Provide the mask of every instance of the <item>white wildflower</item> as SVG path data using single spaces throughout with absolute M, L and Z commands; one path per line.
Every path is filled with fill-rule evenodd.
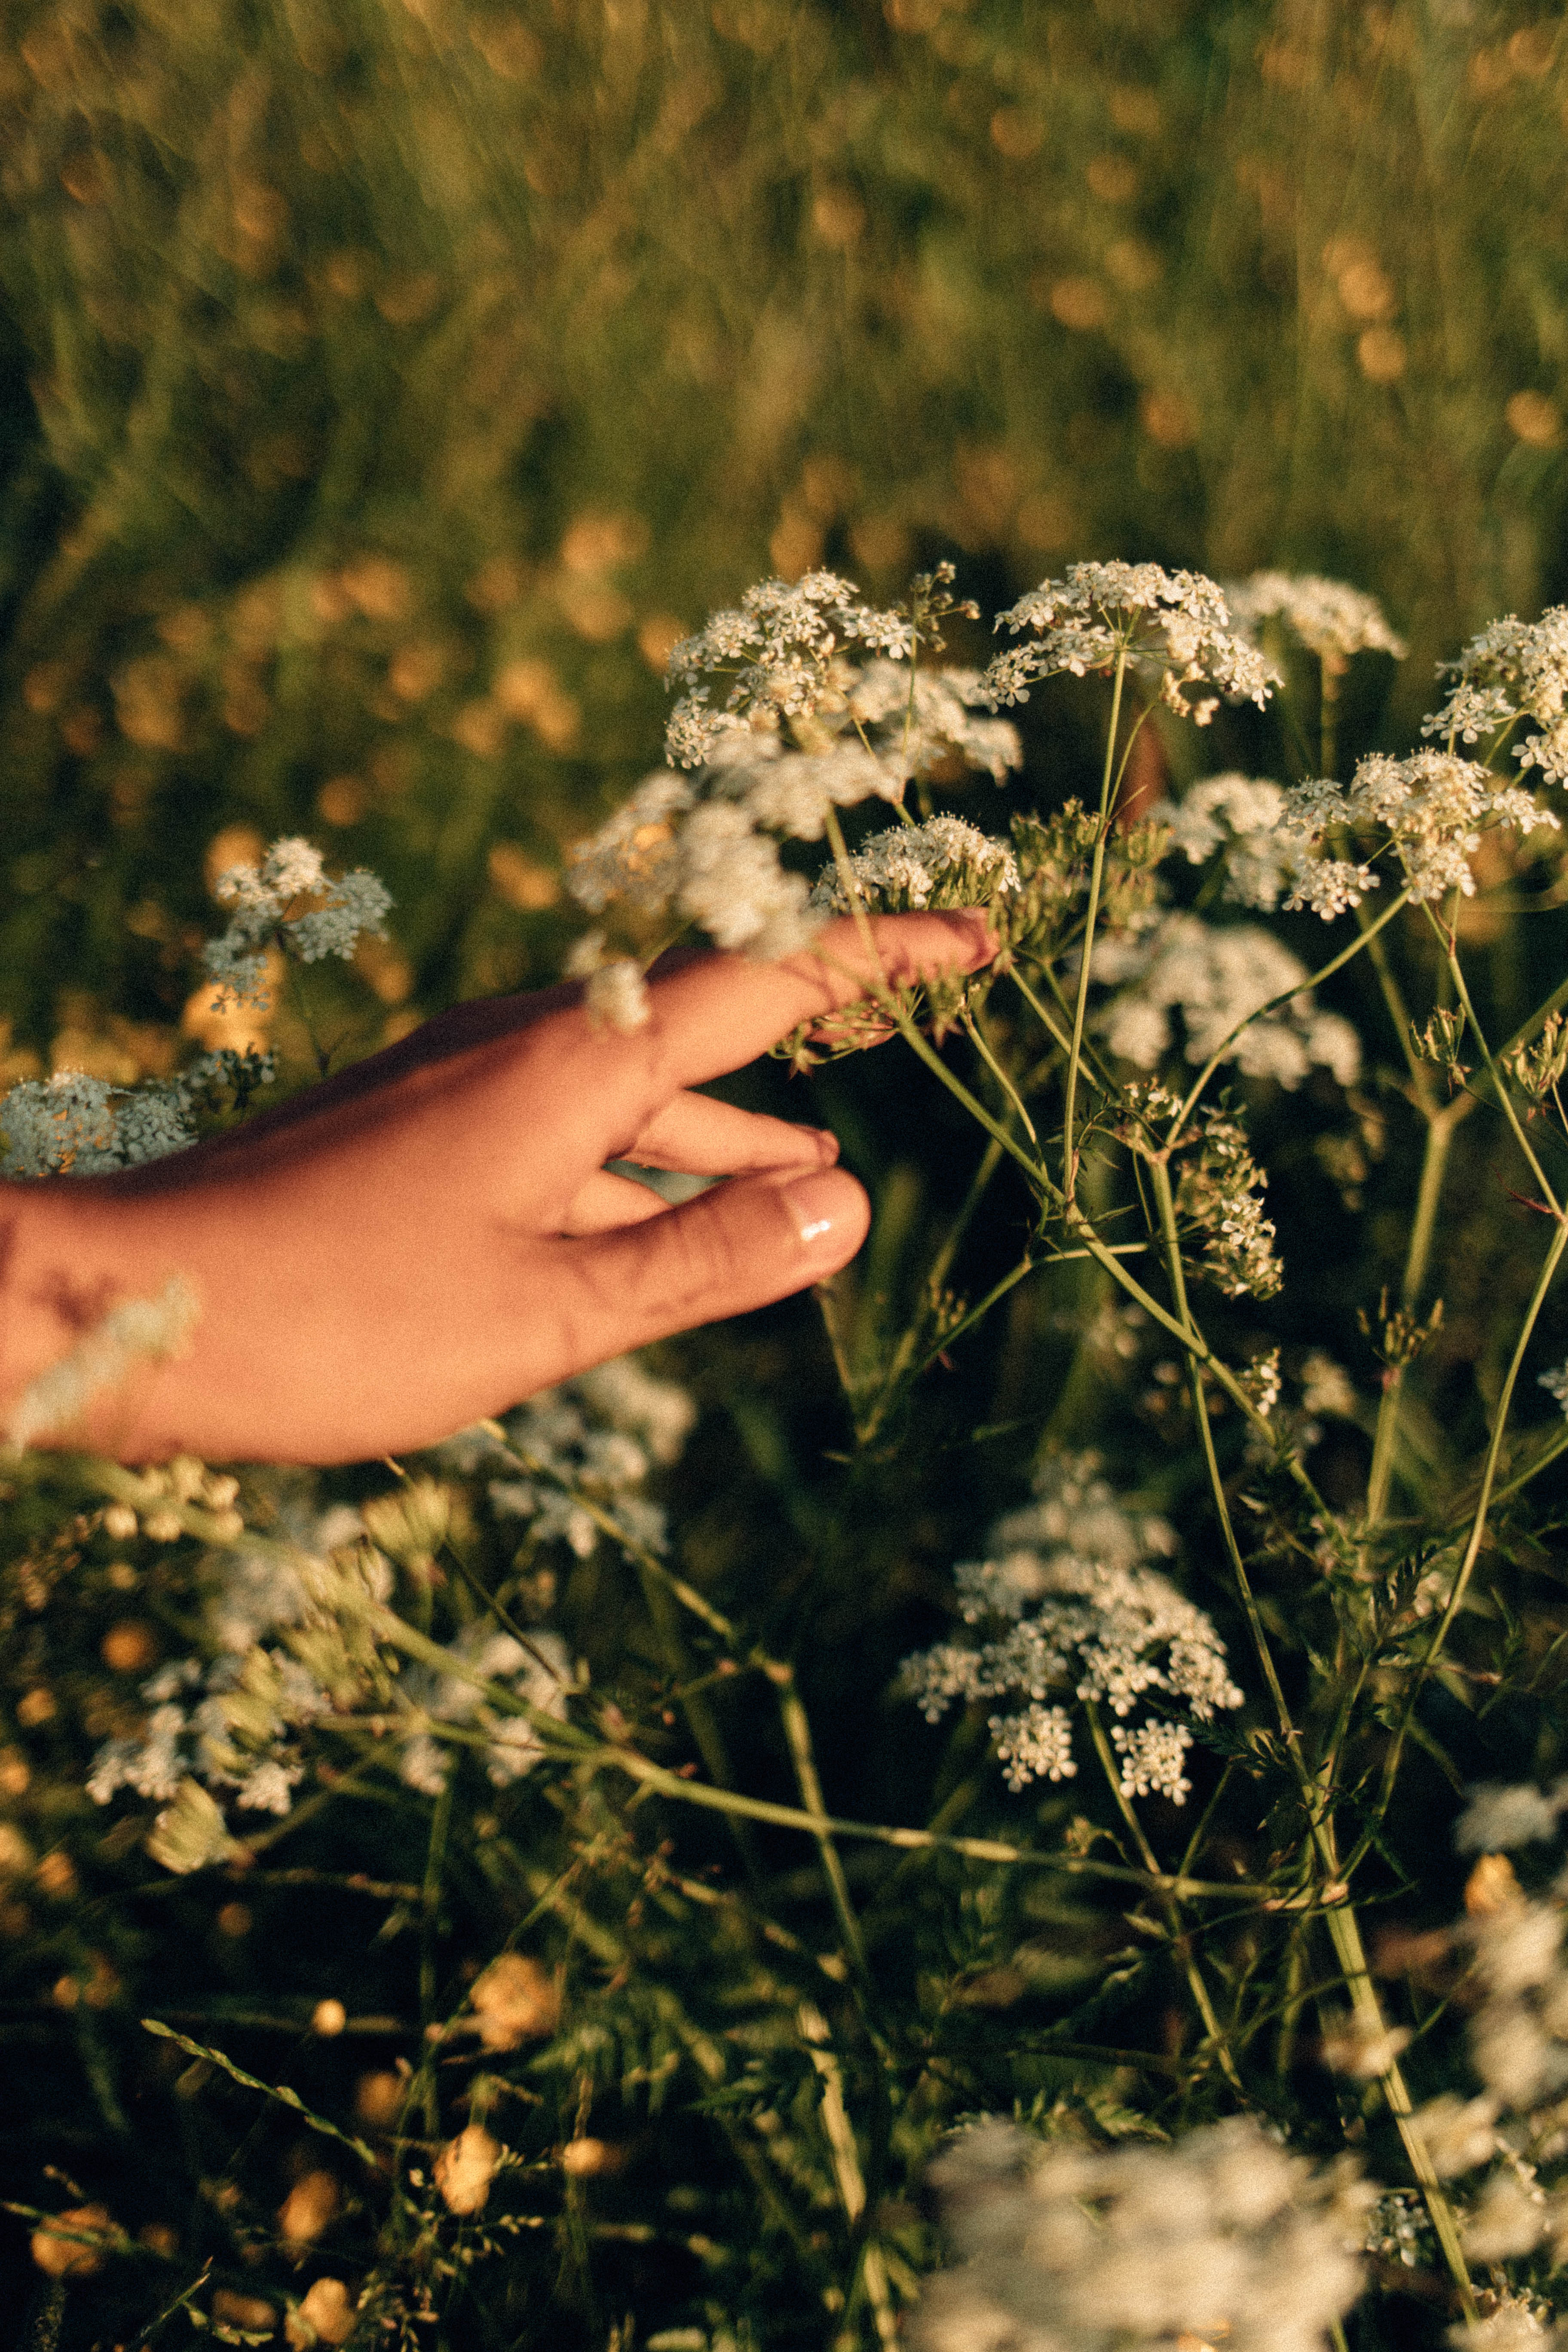
M 563 1720 L 574 1684 L 569 1654 L 559 1636 L 547 1631 L 532 1634 L 526 1644 L 510 1634 L 480 1624 L 469 1627 L 446 1648 L 456 1671 L 441 1676 L 423 1665 L 404 1675 L 401 1696 L 426 1724 L 445 1722 L 479 1727 L 485 1732 L 484 1766 L 493 1784 L 503 1786 L 528 1773 L 545 1752 L 532 1715 Z M 401 1775 L 407 1783 L 433 1794 L 444 1788 L 449 1769 L 448 1752 L 426 1727 L 411 1732 L 404 1747 Z M 498 1685 L 523 1702 L 531 1714 L 514 1714 L 498 1707 L 479 1684 Z
M 1429 2257 L 1431 2234 L 1430 2222 L 1423 2200 L 1414 2190 L 1385 2190 L 1377 2200 L 1369 2217 L 1364 2250 L 1386 2260 L 1396 2260 L 1405 2268 L 1426 2267 Z
M 1423 733 L 1474 743 L 1483 737 L 1500 734 L 1521 719 L 1533 721 L 1539 732 L 1527 735 L 1514 746 L 1514 756 L 1524 768 L 1538 766 L 1546 783 L 1568 782 L 1568 606 L 1555 606 L 1532 624 L 1523 624 L 1511 614 L 1493 623 L 1465 647 L 1458 660 L 1443 667 L 1455 681 L 1442 708 L 1423 722 Z
M 1297 874 L 1300 860 L 1290 838 L 1279 832 L 1287 804 L 1285 790 L 1273 781 L 1229 772 L 1194 782 L 1177 802 L 1162 800 L 1147 811 L 1148 820 L 1169 829 L 1171 846 L 1196 866 L 1223 850 L 1226 898 L 1260 910 L 1272 911 Z
M 1076 1776 L 1078 1766 L 1072 1755 L 1070 1720 L 1064 1707 L 1032 1702 L 1021 1711 L 1008 1717 L 992 1716 L 988 1727 L 1009 1788 L 1016 1794 L 1033 1780 L 1041 1779 L 1055 1782 Z
M 826 916 L 803 879 L 780 862 L 781 841 L 821 841 L 831 812 L 878 798 L 900 805 L 909 782 L 953 760 L 1002 780 L 1022 756 L 1011 724 L 974 714 L 989 698 L 974 672 L 910 666 L 910 625 L 903 615 L 866 607 L 849 583 L 818 572 L 788 588 L 776 581 L 749 593 L 739 610 L 721 614 L 671 655 L 670 677 L 690 686 L 670 721 L 666 748 L 672 766 L 644 780 L 628 803 L 571 855 L 570 887 L 581 904 L 596 914 L 618 898 L 643 911 L 669 911 L 703 929 L 722 948 L 777 958 L 804 947 Z M 860 667 L 847 654 L 862 646 L 884 656 Z M 716 680 L 730 680 L 723 709 L 711 707 Z
M 1498 2148 L 1498 2102 L 1481 2095 L 1466 2101 L 1452 2093 L 1440 2095 L 1415 2112 L 1413 2121 L 1440 2177 L 1448 2178 L 1470 2170 L 1489 2160 Z
M 1324 2062 L 1331 2070 L 1363 2081 L 1386 2074 L 1413 2040 L 1408 2029 L 1365 2021 L 1352 2012 L 1325 2022 L 1321 2049 Z
M 1506 2108 L 1523 2115 L 1544 2100 L 1560 2098 L 1568 2082 L 1568 1975 L 1562 1948 L 1563 1912 L 1557 1904 L 1524 1900 L 1510 1880 L 1509 1900 L 1468 1920 L 1466 1931 L 1475 1949 L 1475 1973 L 1486 1991 L 1469 2023 L 1471 2062 L 1490 2096 L 1492 2116 Z
M 811 906 L 844 915 L 857 903 L 874 912 L 897 912 L 981 904 L 997 891 L 1018 887 L 1016 863 L 1006 845 L 953 816 L 939 816 L 916 825 L 897 825 L 870 836 L 847 864 L 855 891 L 852 898 L 836 865 L 825 868 L 811 894 Z
M 17 1178 L 100 1174 L 154 1160 L 188 1147 L 196 1138 L 189 1121 L 194 1108 L 216 1085 L 247 1091 L 272 1079 L 275 1065 L 271 1056 L 225 1050 L 200 1055 L 179 1076 L 127 1088 L 79 1072 L 63 1070 L 46 1081 L 22 1081 L 0 1099 L 0 1173 Z
M 1464 2223 L 1465 2251 L 1478 2261 L 1490 2263 L 1528 2254 L 1542 2237 L 1548 2222 L 1544 2192 L 1510 2171 L 1500 2171 L 1488 2181 L 1476 2206 Z
M 891 721 L 896 727 L 898 748 L 912 776 L 924 776 L 958 755 L 968 767 L 989 774 L 999 784 L 1022 763 L 1019 732 L 1009 721 L 977 715 L 976 706 L 990 707 L 981 673 L 970 668 L 917 666 L 912 672 L 909 662 L 881 659 L 869 663 L 846 692 L 848 715 L 858 728 L 886 730 Z
M 1059 1779 L 1072 1772 L 1067 1711 L 1046 1702 L 1053 1687 L 1068 1686 L 1078 1698 L 1109 1705 L 1126 1794 L 1165 1793 L 1179 1804 L 1188 1791 L 1182 1767 L 1191 1735 L 1184 1725 L 1150 1718 L 1132 1727 L 1123 1721 L 1150 1692 L 1183 1706 L 1200 1722 L 1242 1703 L 1211 1620 L 1147 1561 L 1174 1548 L 1166 1523 L 1130 1512 L 1098 1475 L 1094 1456 L 1053 1459 L 1040 1475 L 1036 1502 L 1004 1517 L 993 1530 L 993 1553 L 954 1570 L 960 1610 L 965 1624 L 993 1629 L 979 1643 L 942 1643 L 904 1661 L 899 1685 L 933 1723 L 956 1701 L 1014 1697 L 1023 1703 L 990 1717 L 990 1729 L 1015 1790 L 1037 1777 Z
M 1376 598 L 1347 583 L 1319 575 L 1261 571 L 1238 583 L 1226 583 L 1226 593 L 1236 625 L 1257 641 L 1265 621 L 1280 621 L 1320 659 L 1331 676 L 1341 676 L 1353 655 L 1370 649 L 1403 661 L 1408 647 L 1391 628 Z
M 1552 1839 L 1557 1835 L 1559 1803 L 1549 1800 L 1534 1784 L 1514 1785 L 1483 1784 L 1470 1790 L 1468 1801 L 1455 1828 L 1455 1842 L 1458 1852 L 1504 1852 L 1531 1842 Z
M 640 966 L 633 959 L 622 958 L 606 963 L 589 979 L 584 999 L 591 1016 L 618 1032 L 628 1034 L 647 1024 L 651 1016 L 651 1002 Z
M 1499 2295 L 1491 2310 L 1475 2322 L 1457 2325 L 1447 2331 L 1447 2341 L 1456 2352 L 1552 2352 L 1564 2342 L 1564 2329 L 1551 2324 L 1551 2306 L 1538 2303 L 1527 2294 L 1506 2292 Z
M 1214 582 L 1191 572 L 1166 572 L 1156 565 L 1113 562 L 1072 565 L 1064 580 L 1045 582 L 997 619 L 1016 636 L 1032 630 L 1034 639 L 996 656 L 984 674 L 984 688 L 993 704 L 1026 701 L 1033 681 L 1064 672 L 1078 676 L 1110 671 L 1124 651 L 1133 666 L 1157 678 L 1161 698 L 1176 713 L 1206 724 L 1221 698 L 1264 704 L 1278 675 L 1234 625 L 1224 594 Z M 1194 701 L 1185 689 L 1205 684 L 1218 690 Z
M 1538 1384 L 1551 1394 L 1564 1415 L 1568 1418 L 1568 1363 L 1539 1375 Z
M 1339 860 L 1314 867 L 1304 856 L 1337 833 L 1383 832 L 1401 863 L 1413 898 L 1418 902 L 1437 900 L 1453 889 L 1472 897 L 1477 886 L 1470 861 L 1485 830 L 1510 826 L 1527 835 L 1539 826 L 1559 829 L 1559 820 L 1521 786 L 1502 782 L 1479 764 L 1440 751 L 1424 751 L 1401 759 L 1375 752 L 1359 761 L 1349 788 L 1327 780 L 1311 780 L 1291 789 L 1284 824 L 1300 839 L 1305 860 L 1287 907 L 1311 905 L 1321 913 L 1331 911 L 1324 899 L 1354 904 L 1375 879 L 1362 866 L 1344 883 L 1332 880 Z
M 329 955 L 351 958 L 362 936 L 384 936 L 392 899 L 377 877 L 362 868 L 334 880 L 325 875 L 321 853 L 303 838 L 292 837 L 275 841 L 258 866 L 237 866 L 217 877 L 214 895 L 234 909 L 226 932 L 204 949 L 204 965 L 220 992 L 216 1000 L 265 1009 L 268 1005 L 267 950 L 274 946 L 294 960 L 308 964 Z
M 637 1492 L 654 1464 L 667 1465 L 678 1458 L 697 1412 L 687 1391 L 650 1375 L 633 1356 L 595 1367 L 554 1389 L 539 1391 L 508 1418 L 506 1444 L 478 1429 L 461 1432 L 441 1449 L 444 1458 L 461 1473 L 519 1457 L 536 1468 L 532 1475 L 497 1477 L 488 1486 L 491 1505 L 500 1515 L 529 1519 L 538 1541 L 564 1540 L 580 1558 L 589 1557 L 602 1538 L 601 1519 L 584 1505 L 590 1497 L 626 1543 L 658 1553 L 668 1541 L 663 1511 Z
M 1184 1769 L 1186 1754 L 1192 1744 L 1192 1735 L 1184 1725 L 1148 1720 L 1130 1729 L 1120 1724 L 1110 1727 L 1110 1741 L 1121 1760 L 1121 1787 L 1129 1798 L 1160 1794 L 1180 1807 L 1193 1787 Z
M 1118 992 L 1096 1018 L 1110 1049 L 1142 1068 L 1152 1068 L 1174 1042 L 1170 1013 L 1181 1013 L 1186 1059 L 1195 1066 L 1224 1046 L 1223 1058 L 1251 1078 L 1272 1078 L 1289 1090 L 1299 1086 L 1313 1066 L 1325 1066 L 1342 1086 L 1352 1084 L 1360 1073 L 1360 1042 L 1349 1021 L 1319 1008 L 1305 982 L 1306 966 L 1268 932 L 1255 924 L 1215 928 L 1193 912 L 1173 912 L 1140 933 L 1097 940 L 1090 967 L 1094 980 Z M 1262 1008 L 1282 995 L 1288 1001 L 1262 1018 Z
M 1354 2302 L 1362 2286 L 1361 2248 L 1373 2196 L 1345 2160 L 1323 2172 L 1289 2154 L 1250 2119 L 1237 2118 L 1189 2134 L 1167 2148 L 1124 2143 L 1109 2149 L 1034 2141 L 1010 2126 L 989 2120 L 957 2137 L 931 2168 L 960 2265 L 929 2281 L 910 2328 L 916 2352 L 1128 2352 L 1198 2338 L 1235 2352 L 1320 2352 L 1329 2329 Z
M 669 680 L 689 688 L 671 716 L 668 742 L 671 763 L 686 768 L 706 764 L 722 736 L 750 727 L 755 721 L 811 717 L 832 688 L 837 656 L 852 645 L 906 660 L 912 646 L 908 617 L 866 605 L 853 583 L 829 572 L 814 571 L 792 585 L 773 579 L 747 590 L 740 607 L 711 614 L 703 630 L 676 645 L 668 658 Z M 714 680 L 730 679 L 721 711 L 710 709 Z
M 12 1407 L 5 1429 L 6 1443 L 19 1450 L 74 1424 L 95 1397 L 121 1385 L 136 1368 L 166 1361 L 184 1351 L 200 1317 L 200 1303 L 184 1277 L 175 1275 L 155 1298 L 128 1299 L 109 1310 L 60 1360 L 37 1375 Z

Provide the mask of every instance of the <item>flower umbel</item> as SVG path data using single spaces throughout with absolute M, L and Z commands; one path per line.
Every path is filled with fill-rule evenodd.
M 992 1531 L 992 1554 L 955 1569 L 960 1612 L 966 1625 L 991 1629 L 980 1643 L 946 1642 L 904 1661 L 900 1684 L 932 1723 L 955 1701 L 1015 1696 L 1025 1704 L 989 1720 L 1010 1788 L 1018 1790 L 1037 1776 L 1056 1780 L 1075 1774 L 1067 1710 L 1045 1702 L 1052 1688 L 1065 1686 L 1080 1700 L 1106 1703 L 1116 1720 L 1111 1731 L 1125 1795 L 1165 1794 L 1179 1805 L 1189 1790 L 1183 1766 L 1192 1735 L 1184 1722 L 1152 1718 L 1130 1727 L 1125 1720 L 1146 1693 L 1156 1692 L 1202 1722 L 1242 1703 L 1211 1620 L 1148 1562 L 1174 1549 L 1174 1537 L 1163 1520 L 1131 1512 L 1100 1475 L 1094 1456 L 1053 1459 L 1039 1476 L 1035 1502 L 1005 1516 Z
M 363 868 L 333 880 L 326 876 L 321 852 L 301 837 L 287 837 L 273 843 L 259 866 L 236 866 L 218 877 L 214 895 L 235 909 L 226 931 L 204 950 L 204 964 L 220 991 L 216 1002 L 267 1008 L 267 948 L 276 946 L 293 961 L 310 964 L 330 955 L 349 959 L 362 936 L 385 936 L 385 919 L 393 902 L 381 881 Z
M 1376 598 L 1348 583 L 1320 575 L 1259 571 L 1238 583 L 1227 583 L 1226 592 L 1236 625 L 1257 641 L 1266 622 L 1282 623 L 1321 662 L 1331 677 L 1342 675 L 1352 656 L 1363 651 L 1376 651 L 1403 661 L 1408 647 L 1390 626 Z
M 1192 572 L 1167 572 L 1156 565 L 1113 562 L 1074 564 L 1061 581 L 1046 581 L 997 618 L 1015 636 L 1032 630 L 1034 638 L 994 657 L 983 682 L 994 704 L 1026 701 L 1034 681 L 1064 672 L 1076 676 L 1110 671 L 1121 656 L 1157 681 L 1160 698 L 1175 713 L 1206 725 L 1222 698 L 1265 704 L 1278 674 L 1234 624 L 1225 595 L 1213 581 Z M 1193 698 L 1186 689 L 1205 685 L 1216 691 Z
M 1536 624 L 1522 624 L 1510 614 L 1491 624 L 1465 647 L 1458 661 L 1442 668 L 1455 681 L 1442 708 L 1423 722 L 1422 733 L 1472 744 L 1485 737 L 1501 738 L 1520 719 L 1532 719 L 1540 732 L 1527 735 L 1514 746 L 1514 756 L 1522 767 L 1538 766 L 1548 784 L 1568 781 L 1568 605 L 1550 608 Z

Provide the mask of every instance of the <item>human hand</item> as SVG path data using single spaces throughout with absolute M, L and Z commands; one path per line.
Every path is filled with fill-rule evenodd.
M 674 1332 L 771 1303 L 838 1270 L 861 1245 L 870 1209 L 828 1133 L 745 1112 L 690 1090 L 752 1060 L 798 1025 L 857 1001 L 878 978 L 855 922 L 830 924 L 810 950 L 773 964 L 706 954 L 650 980 L 651 1019 L 630 1034 L 593 1025 L 577 986 L 458 1006 L 393 1046 L 232 1133 L 119 1175 L 0 1186 L 5 1255 L 0 1275 L 0 1402 L 9 1402 L 121 1299 L 155 1295 L 176 1275 L 194 1288 L 201 1316 L 182 1356 L 142 1367 L 53 1439 L 143 1461 L 186 1451 L 207 1460 L 347 1461 L 426 1445 L 592 1364 Z M 978 912 L 880 917 L 868 927 L 888 982 L 977 968 L 994 950 Z M 676 1209 L 604 1166 L 614 1160 L 730 1179 Z

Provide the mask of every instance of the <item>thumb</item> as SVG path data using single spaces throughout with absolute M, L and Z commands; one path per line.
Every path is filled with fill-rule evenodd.
M 565 1362 L 557 1378 L 666 1336 L 758 1307 L 787 1296 L 837 1271 L 858 1249 L 869 1226 L 870 1208 L 864 1188 L 847 1171 L 834 1168 L 804 1173 L 778 1171 L 716 1185 L 686 1204 L 638 1224 L 560 1242 L 554 1265 L 558 1329 Z

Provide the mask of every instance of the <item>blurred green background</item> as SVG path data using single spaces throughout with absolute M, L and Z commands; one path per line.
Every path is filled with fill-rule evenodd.
M 197 976 L 216 870 L 279 834 L 303 831 L 392 887 L 395 940 L 318 980 L 344 1053 L 395 1036 L 452 998 L 552 978 L 577 921 L 561 899 L 562 855 L 658 756 L 668 646 L 757 578 L 826 562 L 891 599 L 912 566 L 951 556 L 987 611 L 1077 558 L 1121 554 L 1234 574 L 1265 564 L 1336 573 L 1378 593 L 1412 649 L 1405 667 L 1363 662 L 1347 682 L 1346 742 L 1405 747 L 1433 697 L 1431 666 L 1497 614 L 1564 597 L 1568 42 L 1562 16 L 1478 0 L 533 0 L 511 9 L 447 0 L 11 0 L 0 41 L 0 1083 L 66 1064 L 124 1081 L 227 1037 Z M 708 1412 L 673 1489 L 685 1569 L 801 1648 L 830 1790 L 870 1819 L 919 1811 L 939 1748 L 875 1694 L 946 1604 L 947 1575 L 1002 1492 L 1016 1500 L 1037 1436 L 1092 1437 L 1131 1338 L 1067 1272 L 1057 1288 L 1027 1286 L 916 1423 L 923 1443 L 838 1470 L 846 1424 L 810 1305 L 707 1336 L 682 1370 Z M 122 1591 L 19 1517 L 20 1598 L 5 1600 L 11 1696 L 58 1679 L 72 1712 L 17 1718 L 34 1745 L 31 1833 L 79 1850 L 27 1908 L 4 1905 L 15 2084 L 2 2185 L 34 2198 L 41 2152 L 91 2172 L 136 2223 L 174 2209 L 144 2149 L 100 2088 L 147 2075 L 135 2008 L 71 2007 L 79 2063 L 62 2061 L 56 1980 L 103 1948 L 137 1998 L 412 2004 L 406 1947 L 364 1958 L 358 1893 L 248 1889 L 258 1919 L 210 1876 L 110 1927 L 95 1907 L 148 1869 L 80 1793 Z M 944 1100 L 891 1054 L 818 1081 L 814 1104 L 879 1185 L 877 1239 L 846 1302 L 869 1363 L 918 1287 L 922 1230 L 953 1207 L 973 1158 Z M 1341 1107 L 1294 1098 L 1273 1112 L 1275 1202 L 1310 1278 L 1313 1345 L 1394 1265 L 1394 1169 L 1373 1180 L 1372 1239 L 1349 1225 L 1367 1172 Z M 1522 1277 L 1478 1122 L 1457 1183 L 1446 1362 L 1482 1365 Z M 952 1879 L 909 1936 L 891 1901 L 879 1916 L 898 1963 L 989 1969 L 1014 1930 Z M 1084 750 L 1071 697 L 1029 706 L 1030 796 L 1058 796 Z M 1005 2105 L 1026 2063 L 983 2006 L 962 2096 Z M 449 1952 L 509 1929 L 525 1898 L 474 1867 Z M 720 1976 L 700 1919 L 661 1966 L 698 2002 Z M 973 1289 L 1006 1265 L 1026 1208 L 997 1186 Z M 1248 718 L 1165 751 L 1218 767 L 1265 740 Z M 783 1759 L 739 1717 L 742 1761 L 787 1798 Z M 1363 1475 L 1342 1431 L 1319 1465 L 1336 1499 Z M 320 2060 L 321 2098 L 352 2096 L 347 2042 Z M 816 1936 L 820 1881 L 778 1882 Z M 1066 1912 L 1052 1929 L 1079 1968 L 1091 1929 Z M 353 1864 L 416 1869 L 390 1832 Z M 595 1591 L 609 1660 L 637 1645 Z M 647 2172 L 689 2177 L 650 2135 Z M 633 1899 L 605 1866 L 605 1916 Z M 1454 1905 L 1430 1862 L 1432 1917 Z M 1173 1508 L 1193 1487 L 1173 1452 Z
M 0 56 L 4 392 L 0 419 L 1 1078 L 63 1061 L 128 1077 L 178 1053 L 200 940 L 216 919 L 204 877 L 255 837 L 303 829 L 390 883 L 398 946 L 366 960 L 344 1000 L 344 1037 L 367 1045 L 450 998 L 552 974 L 569 927 L 556 907 L 560 851 L 657 759 L 668 646 L 754 578 L 826 562 L 891 595 L 913 562 L 950 554 L 992 605 L 1076 557 L 1118 553 L 1237 573 L 1262 562 L 1338 572 L 1380 593 L 1413 649 L 1382 726 L 1402 745 L 1430 696 L 1430 663 L 1500 610 L 1531 612 L 1563 591 L 1563 371 L 1568 338 L 1563 19 L 1522 5 L 1240 0 L 533 0 L 515 8 L 439 0 L 16 0 Z

